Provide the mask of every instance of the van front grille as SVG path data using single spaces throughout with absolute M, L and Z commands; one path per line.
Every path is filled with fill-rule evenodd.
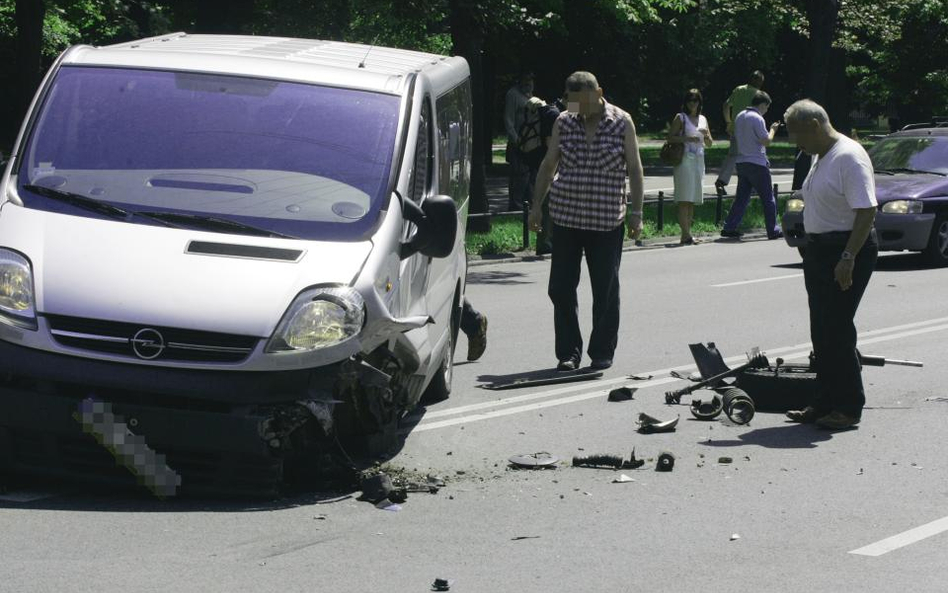
M 71 348 L 144 360 L 192 362 L 228 363 L 241 362 L 249 356 L 258 342 L 257 337 L 139 324 L 99 320 L 46 314 L 52 336 L 57 343 Z

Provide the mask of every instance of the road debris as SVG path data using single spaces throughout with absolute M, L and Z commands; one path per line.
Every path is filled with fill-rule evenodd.
M 730 540 L 730 541 L 734 541 L 741 538 L 741 537 L 739 534 L 735 533 L 731 535 Z
M 511 537 L 511 541 L 517 541 L 529 539 L 538 539 L 542 536 L 517 536 L 512 538 Z
M 632 374 L 627 376 L 628 379 L 635 380 L 650 380 L 654 377 L 651 374 L 646 376 Z
M 640 413 L 638 422 L 639 426 L 638 432 L 645 434 L 668 432 L 673 432 L 680 418 L 679 414 L 675 419 L 663 421 L 648 415 L 644 413 Z
M 512 467 L 519 469 L 555 469 L 556 465 L 559 461 L 559 458 L 547 452 L 538 452 L 536 453 L 511 456 L 508 460 Z
M 619 456 L 615 455 L 603 454 L 583 456 L 574 456 L 572 462 L 573 467 L 580 467 L 606 469 L 637 469 L 643 466 L 645 462 L 644 460 L 636 459 L 634 448 L 628 460 L 624 460 Z
M 720 395 L 715 394 L 711 400 L 693 399 L 691 406 L 691 412 L 694 417 L 700 420 L 704 420 L 708 421 L 716 419 L 723 412 L 723 401 Z
M 610 390 L 608 397 L 608 401 L 615 402 L 628 401 L 634 399 L 633 395 L 638 388 L 623 387 Z
M 441 578 L 436 578 L 431 586 L 431 591 L 449 591 L 451 586 L 455 581 Z
M 624 483 L 635 482 L 635 479 L 625 474 L 621 474 L 612 480 L 612 483 Z
M 928 397 L 923 401 L 932 402 L 948 402 L 948 397 L 940 396 L 936 396 L 932 397 Z
M 733 463 L 733 458 L 724 456 L 718 458 L 718 463 L 721 464 L 729 464 Z
M 675 462 L 675 456 L 669 452 L 662 452 L 657 459 L 655 471 L 670 472 L 673 470 Z

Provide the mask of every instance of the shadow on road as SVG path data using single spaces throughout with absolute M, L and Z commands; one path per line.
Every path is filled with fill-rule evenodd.
M 467 276 L 467 284 L 500 285 L 531 284 L 535 282 L 526 279 L 526 274 L 518 272 L 502 271 L 498 270 L 481 272 L 471 271 L 469 270 Z
M 925 259 L 920 253 L 899 253 L 896 254 L 880 256 L 877 260 L 875 270 L 877 272 L 889 272 L 916 271 L 930 269 L 935 269 Z
M 757 429 L 738 435 L 738 440 L 719 440 L 699 443 L 708 447 L 721 448 L 749 445 L 756 445 L 767 448 L 780 449 L 809 449 L 817 447 L 817 443 L 832 439 L 833 433 L 816 427 L 788 423 L 782 426 Z

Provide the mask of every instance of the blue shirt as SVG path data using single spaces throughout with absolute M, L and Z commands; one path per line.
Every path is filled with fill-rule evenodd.
M 750 163 L 769 167 L 769 162 L 766 155 L 766 148 L 763 143 L 769 136 L 764 119 L 755 107 L 748 107 L 739 113 L 735 119 L 734 136 L 737 143 L 737 163 Z

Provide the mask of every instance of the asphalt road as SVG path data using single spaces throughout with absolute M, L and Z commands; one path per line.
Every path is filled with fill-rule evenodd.
M 622 262 L 622 323 L 616 364 L 599 381 L 510 391 L 487 391 L 478 384 L 553 365 L 551 307 L 546 294 L 549 261 L 475 266 L 469 273 L 469 297 L 490 319 L 488 351 L 479 362 L 457 365 L 452 398 L 423 412 L 392 466 L 446 477 L 449 484 L 437 494 L 413 494 L 397 513 L 352 500 L 316 505 L 324 496 L 308 495 L 266 504 L 213 501 L 155 501 L 122 493 L 53 491 L 32 502 L 0 502 L 0 591 L 428 591 L 436 576 L 453 580 L 451 591 L 833 591 L 944 591 L 948 576 L 948 492 L 945 451 L 948 369 L 943 363 L 948 320 L 943 302 L 948 270 L 921 269 L 914 255 L 886 255 L 880 260 L 857 319 L 863 353 L 925 361 L 925 368 L 888 367 L 864 369 L 869 402 L 859 429 L 834 433 L 786 423 L 780 414 L 758 414 L 749 426 L 692 420 L 686 407 L 665 406 L 663 392 L 685 384 L 668 376 L 669 370 L 693 367 L 687 343 L 714 341 L 731 365 L 754 345 L 787 361 L 805 358 L 809 348 L 805 293 L 797 253 L 778 240 L 630 250 Z M 669 450 L 678 458 L 671 474 L 644 469 L 619 472 L 568 467 L 538 471 L 510 471 L 506 460 L 510 455 L 546 451 L 567 460 L 584 453 L 630 454 L 648 458 Z M 641 411 L 664 419 L 682 414 L 675 434 L 636 434 L 634 420 Z M 638 387 L 632 402 L 607 403 L 606 391 L 618 385 Z M 588 333 L 589 293 L 585 278 L 580 288 L 581 321 Z M 628 374 L 653 375 L 651 380 L 628 380 Z M 621 472 L 634 482 L 612 483 Z

